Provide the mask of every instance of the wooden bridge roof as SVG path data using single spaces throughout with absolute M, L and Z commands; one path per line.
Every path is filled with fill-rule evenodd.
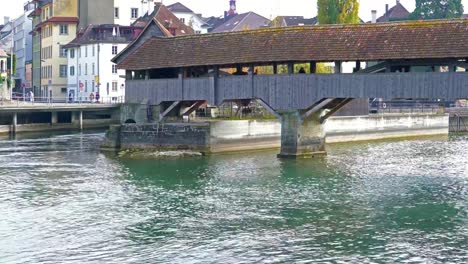
M 468 58 L 468 19 L 456 19 L 452 20 L 410 21 L 394 23 L 387 23 L 347 25 L 306 26 L 252 30 L 236 32 L 165 38 L 152 38 L 148 40 L 117 66 L 122 69 L 136 70 L 195 66 L 224 65 L 282 62 L 333 61 L 372 61 L 418 59 L 457 59 Z

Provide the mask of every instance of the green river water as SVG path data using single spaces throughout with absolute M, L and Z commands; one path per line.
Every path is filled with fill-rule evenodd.
M 277 151 L 209 156 L 194 158 L 147 160 L 129 160 L 100 152 L 99 145 L 103 138 L 102 133 L 68 135 L 52 134 L 0 140 L 0 263 L 468 263 L 468 135 L 437 138 L 333 145 L 328 146 L 328 156 L 311 160 L 280 160 L 276 158 Z

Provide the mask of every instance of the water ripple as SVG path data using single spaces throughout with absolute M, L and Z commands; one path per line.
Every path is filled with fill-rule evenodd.
M 149 161 L 127 160 L 99 152 L 98 147 L 103 134 L 77 134 L 42 136 L 0 142 L 0 263 L 468 263 L 468 219 L 468 162 L 468 136 L 414 140 L 330 145 L 328 157 L 312 160 L 284 161 L 276 159 L 274 152 L 225 155 L 200 158 L 172 159 Z

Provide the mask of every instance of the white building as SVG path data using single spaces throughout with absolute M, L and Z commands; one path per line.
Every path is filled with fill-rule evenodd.
M 167 6 L 168 9 L 186 25 L 190 27 L 194 30 L 196 34 L 204 34 L 208 33 L 208 29 L 211 27 L 202 19 L 201 15 L 197 14 L 190 9 L 184 5 L 178 2 L 177 3 Z
M 123 101 L 125 94 L 125 70 L 118 70 L 116 65 L 110 60 L 121 51 L 141 33 L 142 28 L 138 27 L 111 25 L 90 25 L 86 30 L 70 43 L 66 46 L 68 49 L 68 79 L 67 83 L 68 89 L 67 93 L 69 100 L 76 101 L 91 101 L 99 92 L 100 102 L 116 102 Z
M 148 13 L 148 12 L 152 12 L 154 8 L 154 4 L 155 0 L 114 0 L 114 24 L 123 25 L 130 25 L 134 22 L 140 17 Z

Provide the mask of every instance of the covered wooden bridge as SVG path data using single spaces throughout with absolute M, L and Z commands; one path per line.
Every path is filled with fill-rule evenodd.
M 164 107 L 163 117 L 183 103 L 191 105 L 184 114 L 194 111 L 203 101 L 218 106 L 228 100 L 259 100 L 280 118 L 282 125 L 282 156 L 312 155 L 324 151 L 324 137 L 322 125 L 329 116 L 354 99 L 358 98 L 413 99 L 440 99 L 451 100 L 468 97 L 468 19 L 463 19 L 353 25 L 309 26 L 265 29 L 249 31 L 168 38 L 155 37 L 137 41 L 114 59 L 120 69 L 127 69 L 126 101 L 135 103 L 146 102 Z M 333 74 L 317 74 L 317 64 L 323 62 L 333 63 Z M 342 73 L 343 62 L 354 62 L 353 74 Z M 279 67 L 288 69 L 280 75 Z M 302 65 L 300 69 L 294 65 Z

